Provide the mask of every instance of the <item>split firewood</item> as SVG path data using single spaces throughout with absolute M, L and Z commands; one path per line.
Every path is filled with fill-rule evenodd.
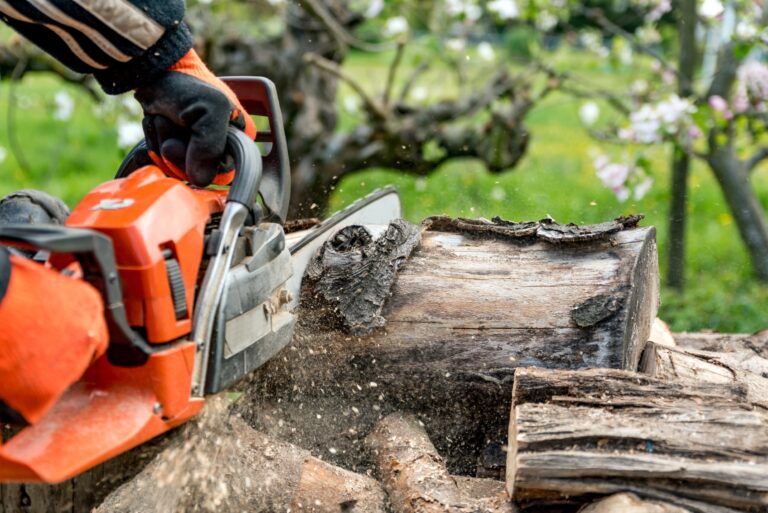
M 401 253 L 385 244 L 382 253 L 362 234 L 348 239 L 362 241 L 362 247 L 347 246 L 349 273 L 336 265 L 345 259 L 335 247 L 333 257 L 318 259 L 333 264 L 327 270 L 313 269 L 322 290 L 304 288 L 296 335 L 292 345 L 256 373 L 246 390 L 244 417 L 258 429 L 306 448 L 348 468 L 363 468 L 366 460 L 355 433 L 369 433 L 377 421 L 396 410 L 417 412 L 452 473 L 475 475 L 479 456 L 488 445 L 501 446 L 506 437 L 514 369 L 524 366 L 561 368 L 608 367 L 635 369 L 657 311 L 658 279 L 656 247 L 653 228 L 636 228 L 604 232 L 595 240 L 553 243 L 520 235 L 520 229 L 503 225 L 510 233 L 487 232 L 485 223 L 445 224 L 451 231 L 423 231 L 420 242 L 408 259 L 398 263 Z M 389 277 L 393 264 L 399 265 L 391 290 L 370 300 L 369 287 L 341 287 L 341 277 L 368 273 L 370 283 L 378 285 L 380 277 Z M 376 315 L 347 316 L 358 302 Z M 373 319 L 374 328 L 366 335 L 354 335 L 349 331 L 365 331 L 363 319 Z M 369 275 L 376 268 L 384 269 L 381 276 Z M 365 260 L 381 260 L 381 267 Z M 403 237 L 404 246 L 413 239 Z
M 124 513 L 208 511 L 222 513 L 294 511 L 316 513 L 384 513 L 386 496 L 380 485 L 370 478 L 331 465 L 311 456 L 308 451 L 274 439 L 252 429 L 237 417 L 229 417 L 227 412 L 208 408 L 206 414 L 153 460 L 144 470 L 107 497 L 95 513 Z
M 366 443 L 370 450 L 393 509 L 398 513 L 510 513 L 514 510 L 508 500 L 500 500 L 499 496 L 480 499 L 461 490 L 467 488 L 466 481 L 462 488 L 449 473 L 423 427 L 414 416 L 395 413 L 379 422 L 372 433 L 366 438 Z
M 676 333 L 674 336 L 678 346 L 684 349 L 689 349 L 727 353 L 734 352 L 752 352 L 763 358 L 768 359 L 768 330 L 764 330 L 753 334 L 734 334 L 712 333 L 703 332 L 699 333 Z
M 657 344 L 672 347 L 677 346 L 674 336 L 666 322 L 658 318 L 656 318 L 653 323 L 651 328 L 651 332 L 648 340 L 654 342 Z
M 640 371 L 662 379 L 679 379 L 724 384 L 743 388 L 746 401 L 768 408 L 768 360 L 759 356 L 753 352 L 745 352 L 721 353 L 708 351 L 686 350 L 649 343 L 644 352 L 641 360 Z
M 642 500 L 637 496 L 630 493 L 620 493 L 597 501 L 581 509 L 578 513 L 690 513 L 692 511 L 666 503 L 657 501 Z
M 649 499 L 659 500 L 700 513 L 719 513 L 741 511 L 765 512 L 768 505 L 768 411 L 746 401 L 743 388 L 730 384 L 698 383 L 662 380 L 636 373 L 610 369 L 570 370 L 518 369 L 515 378 L 507 471 L 507 488 L 514 500 L 537 505 L 584 500 L 591 496 L 627 491 Z

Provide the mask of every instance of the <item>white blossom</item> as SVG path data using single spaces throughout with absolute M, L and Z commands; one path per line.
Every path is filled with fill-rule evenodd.
M 490 43 L 486 42 L 482 42 L 478 45 L 477 50 L 478 55 L 482 60 L 489 61 L 493 61 L 495 58 L 495 51 L 493 47 Z
M 594 125 L 598 118 L 600 113 L 600 110 L 598 106 L 595 102 L 587 102 L 582 105 L 579 111 L 579 115 L 582 123 L 588 127 Z
M 371 0 L 364 14 L 365 18 L 374 18 L 380 14 L 384 7 L 384 0 Z
M 520 10 L 515 0 L 493 0 L 486 5 L 489 11 L 494 13 L 503 20 L 515 19 L 520 16 Z
M 342 101 L 345 111 L 349 113 L 354 113 L 358 112 L 360 106 L 358 98 L 351 96 L 345 96 Z
M 451 38 L 445 41 L 445 47 L 450 50 L 454 52 L 460 52 L 464 50 L 466 46 L 466 40 L 459 38 Z
M 699 14 L 706 18 L 714 18 L 721 15 L 724 11 L 724 6 L 720 0 L 704 0 L 699 8 Z
M 754 39 L 758 34 L 758 29 L 755 24 L 749 21 L 745 20 L 741 20 L 736 26 L 735 32 L 738 38 L 745 40 Z
M 449 16 L 454 17 L 463 16 L 469 20 L 475 21 L 482 16 L 482 9 L 474 0 L 446 0 L 445 5 L 445 9 Z
M 536 18 L 535 23 L 538 29 L 546 32 L 552 29 L 556 26 L 558 22 L 558 18 L 553 14 L 547 11 L 541 10 Z
M 4 162 L 6 160 L 7 156 L 7 151 L 4 147 L 0 146 L 0 163 Z
M 696 107 L 688 100 L 674 94 L 656 104 L 646 103 L 630 115 L 630 127 L 619 131 L 619 137 L 624 139 L 643 144 L 649 144 L 662 141 L 664 134 L 683 134 L 687 132 L 683 130 L 689 128 L 693 123 L 691 116 L 696 111 Z
M 66 121 L 70 119 L 74 111 L 74 100 L 68 92 L 60 91 L 56 93 L 54 99 L 55 105 L 54 118 L 62 121 Z
M 406 18 L 402 16 L 397 16 L 388 19 L 385 23 L 383 30 L 384 35 L 388 37 L 394 36 L 406 33 L 409 31 L 409 24 Z
M 418 86 L 413 89 L 411 96 L 415 101 L 420 102 L 426 100 L 428 96 L 428 89 L 423 86 Z
M 634 192 L 634 196 L 636 200 L 641 200 L 647 193 L 651 188 L 653 184 L 653 179 L 649 177 L 646 177 L 635 187 Z

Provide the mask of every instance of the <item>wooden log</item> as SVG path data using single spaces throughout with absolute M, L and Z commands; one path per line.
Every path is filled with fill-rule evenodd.
M 649 343 L 646 348 L 641 359 L 640 371 L 662 379 L 674 379 L 725 384 L 743 388 L 747 401 L 768 409 L 768 360 L 759 356 L 753 352 L 744 352 L 722 353 L 708 351 L 686 350 Z
M 513 513 L 510 501 L 498 496 L 478 497 L 484 493 L 478 489 L 485 485 L 473 485 L 465 481 L 460 484 L 451 476 L 423 428 L 414 416 L 395 413 L 384 418 L 367 438 L 366 443 L 372 451 L 375 464 L 394 511 L 401 513 Z
M 746 401 L 744 388 L 720 384 L 666 381 L 626 371 L 603 369 L 573 371 L 536 369 L 519 369 L 515 376 L 506 487 L 516 501 L 538 504 L 584 499 L 592 496 L 628 491 L 645 498 L 660 500 L 698 512 L 767 511 L 768 500 L 768 412 Z
M 229 417 L 225 411 L 209 409 L 206 416 L 191 426 L 134 478 L 113 492 L 95 512 L 100 513 L 142 513 L 150 511 L 176 512 L 197 511 L 223 513 L 292 511 L 318 513 L 384 513 L 386 496 L 380 485 L 371 478 L 336 467 L 311 456 L 308 451 L 257 432 L 248 426 L 239 417 Z
M 768 329 L 754 334 L 731 334 L 700 332 L 696 333 L 675 333 L 674 336 L 678 346 L 684 349 L 689 349 L 718 352 L 739 352 L 750 351 L 757 354 L 763 358 L 768 358 Z
M 246 393 L 249 402 L 242 415 L 258 429 L 300 445 L 349 468 L 364 468 L 366 460 L 354 433 L 366 433 L 385 415 L 399 410 L 416 412 L 452 473 L 473 475 L 483 448 L 490 442 L 499 443 L 506 439 L 513 373 L 521 365 L 560 368 L 591 367 L 635 368 L 656 314 L 658 287 L 656 247 L 653 228 L 636 228 L 615 233 L 602 240 L 562 244 L 526 239 L 511 239 L 485 234 L 426 231 L 412 256 L 400 266 L 392 291 L 380 314 L 387 324 L 366 336 L 353 336 L 340 328 L 333 310 L 304 301 L 293 345 L 258 372 Z M 328 447 L 338 450 L 329 455 Z
M 597 501 L 582 509 L 579 513 L 691 513 L 690 510 L 682 508 L 663 502 L 642 500 L 634 494 L 628 493 L 620 493 Z

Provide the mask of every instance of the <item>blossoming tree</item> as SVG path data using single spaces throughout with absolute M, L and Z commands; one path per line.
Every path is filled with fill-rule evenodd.
M 762 1 L 734 0 L 724 4 L 719 0 L 632 0 L 645 10 L 645 24 L 632 34 L 615 25 L 601 10 L 589 9 L 585 12 L 604 32 L 627 42 L 632 48 L 651 57 L 659 78 L 652 82 L 638 81 L 628 97 L 610 94 L 611 104 L 625 121 L 600 133 L 612 132 L 615 140 L 645 146 L 669 143 L 675 148 L 672 166 L 672 203 L 670 211 L 670 260 L 668 280 L 672 286 L 682 287 L 687 180 L 690 159 L 700 159 L 710 168 L 718 182 L 750 256 L 756 276 L 762 281 L 768 281 L 768 224 L 765 211 L 750 183 L 750 176 L 768 156 L 768 68 L 763 47 L 768 40 L 768 12 Z M 641 196 L 650 185 L 649 162 L 642 149 L 621 162 L 613 163 L 603 155 L 595 161 L 599 178 L 623 200 L 631 195 Z M 678 38 L 676 51 L 663 52 L 657 27 L 661 20 L 671 20 L 676 23 Z M 565 22 L 574 11 L 585 11 L 579 4 L 570 5 L 570 10 L 563 10 L 564 4 L 556 0 L 550 4 L 560 6 L 560 21 Z M 587 103 L 582 109 L 582 119 L 588 124 L 594 123 L 598 115 L 589 113 L 597 107 Z

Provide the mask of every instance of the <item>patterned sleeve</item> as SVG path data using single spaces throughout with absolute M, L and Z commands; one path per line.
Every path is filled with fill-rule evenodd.
M 160 74 L 186 54 L 192 45 L 192 36 L 183 21 L 185 6 L 182 0 L 0 0 L 0 17 L 13 28 L 70 68 L 80 73 L 92 73 L 107 93 L 118 94 L 149 84 Z

